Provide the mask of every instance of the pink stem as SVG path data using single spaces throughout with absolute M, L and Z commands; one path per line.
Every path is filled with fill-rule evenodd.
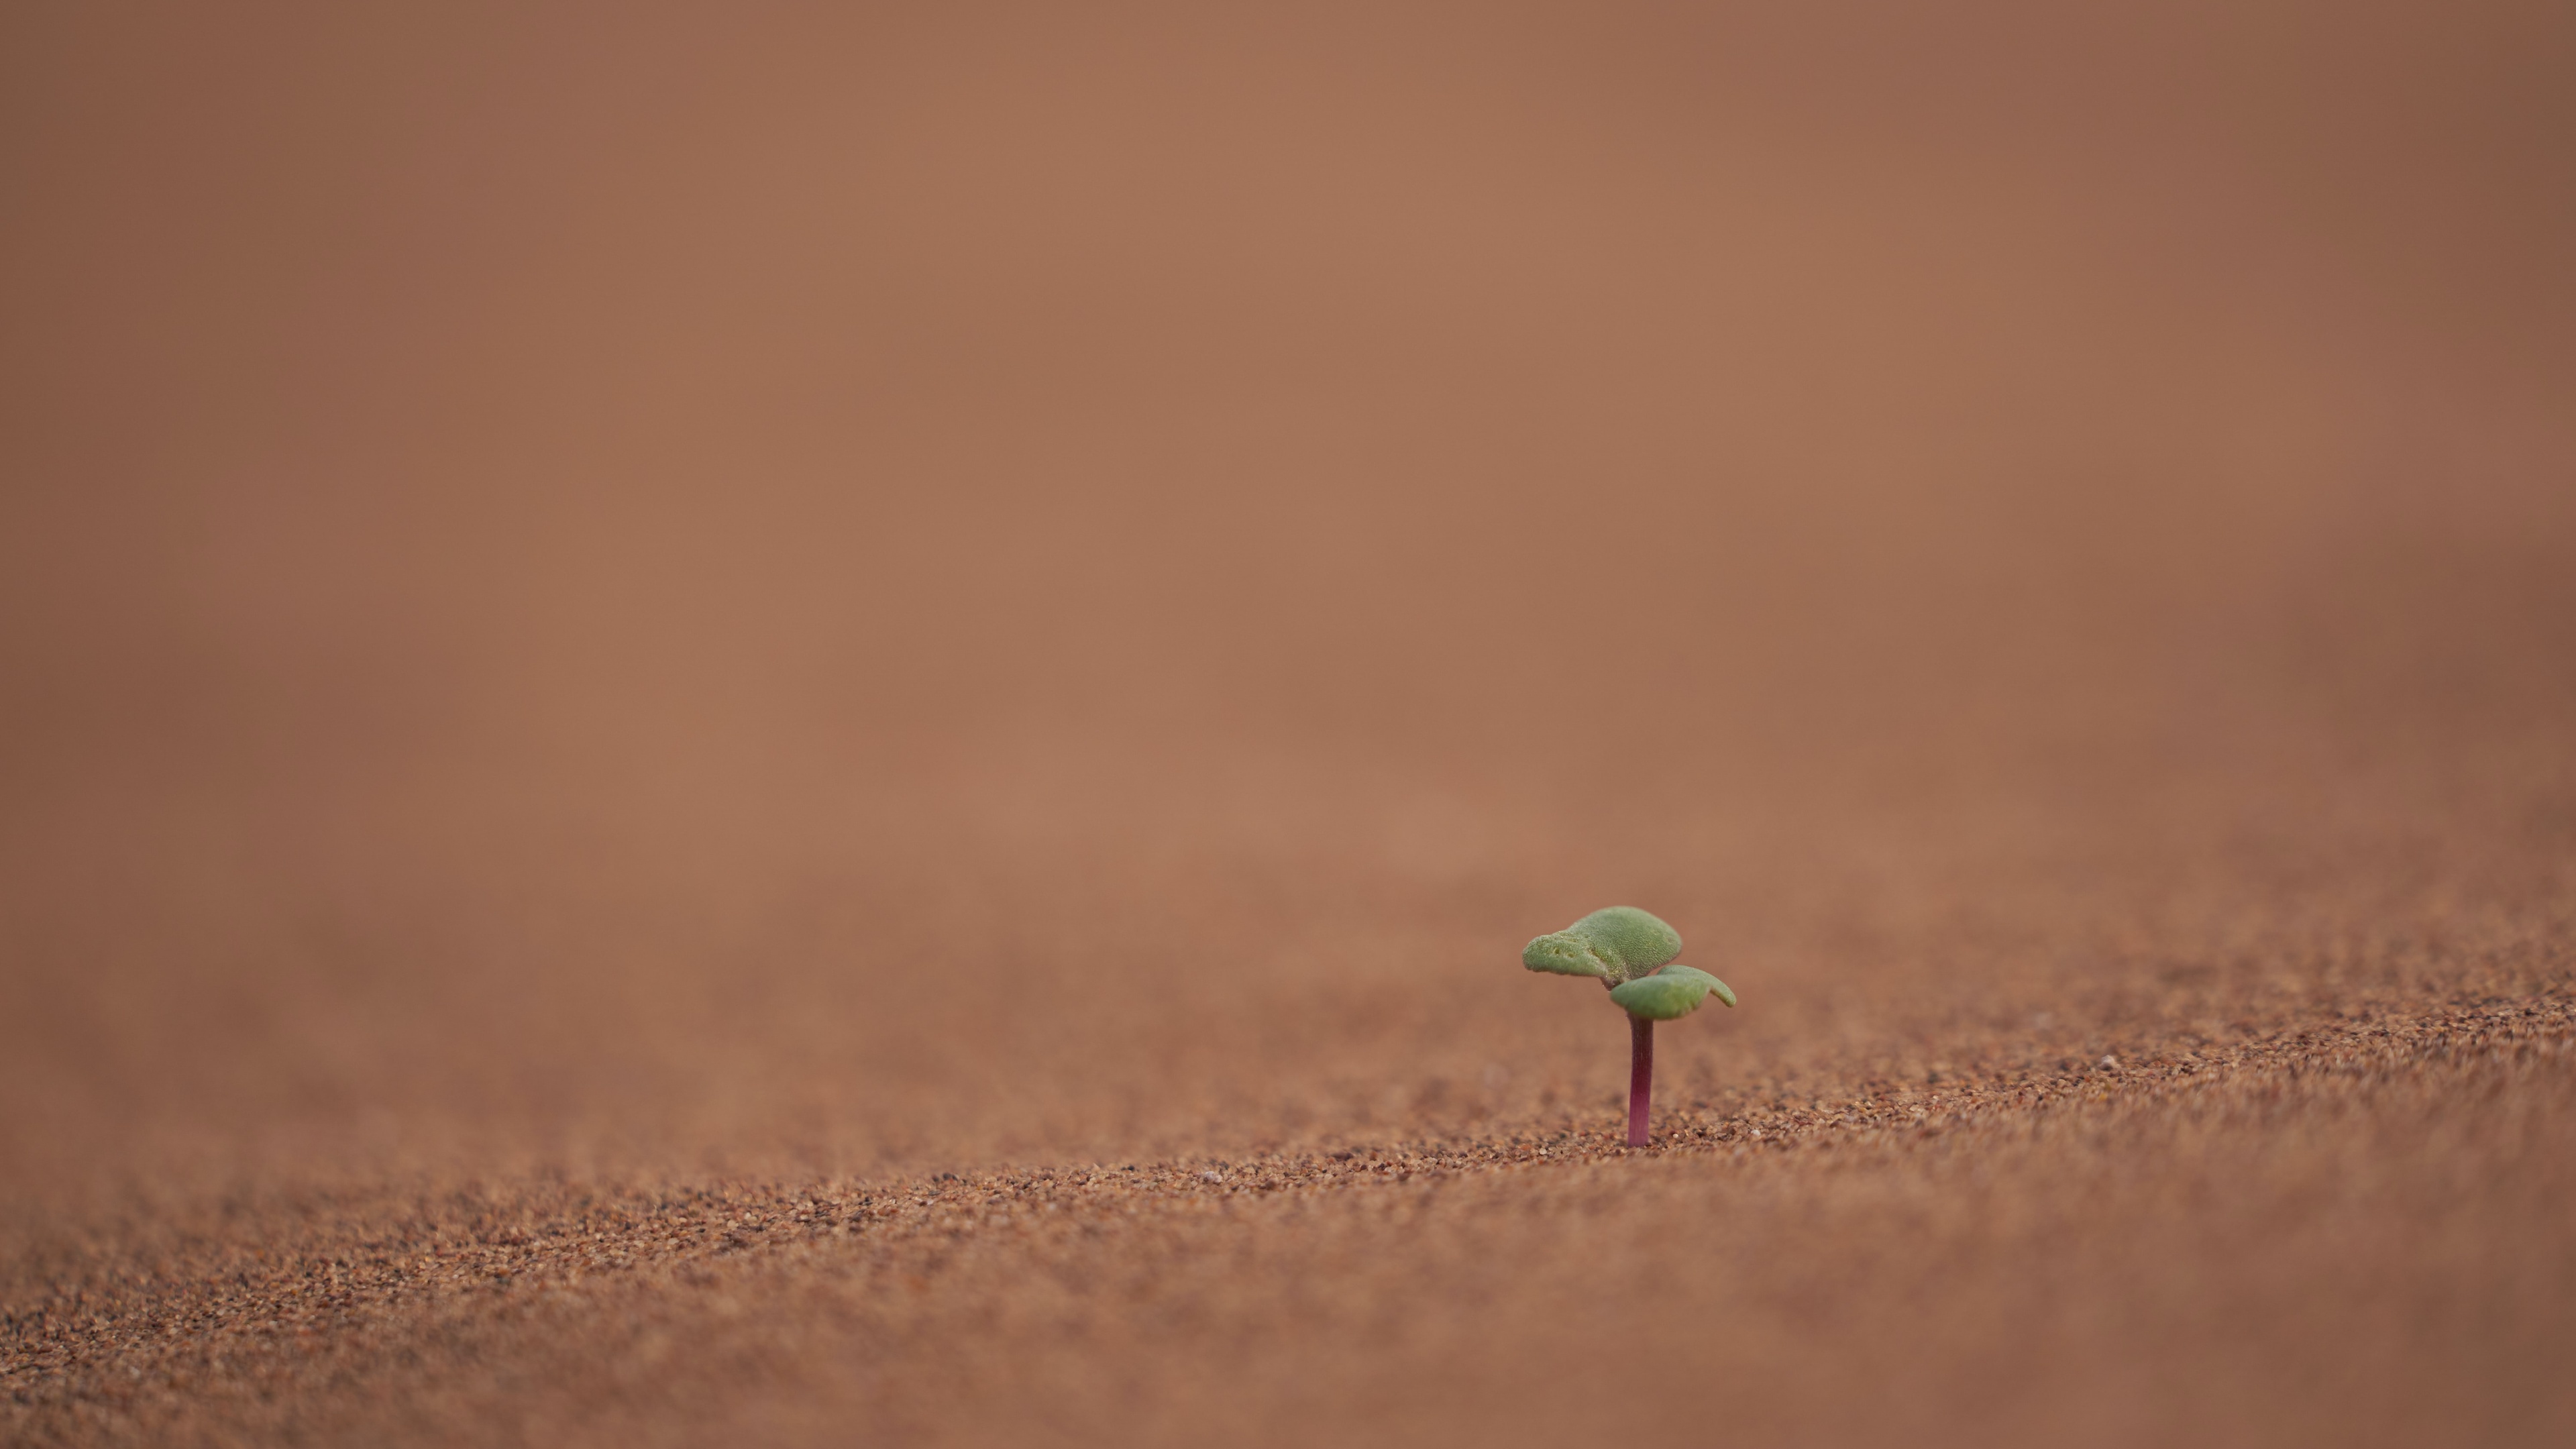
M 1626 1146 L 1643 1147 L 1649 1145 L 1649 1120 L 1652 1085 L 1653 1043 L 1653 1019 L 1632 1015 L 1632 1070 Z

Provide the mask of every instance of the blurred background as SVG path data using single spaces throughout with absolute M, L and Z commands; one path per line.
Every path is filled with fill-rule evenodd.
M 2554 4 L 1043 7 L 454 5 L 11 8 L 0 65 L 0 1172 L 13 1191 L 454 1167 L 847 1173 L 1148 1150 L 1224 1150 L 1600 1117 L 1620 1083 L 1616 1021 L 1514 964 L 1520 942 L 1611 899 L 1665 913 L 1750 1006 L 1671 1056 L 1683 1110 L 1730 1082 L 1832 1061 L 1911 1069 L 2000 1033 L 2063 1047 L 2277 997 L 2563 975 L 2576 843 L 2576 13 Z

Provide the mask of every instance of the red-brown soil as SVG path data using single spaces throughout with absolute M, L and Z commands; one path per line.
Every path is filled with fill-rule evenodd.
M 1773 18 L 1632 8 L 855 14 L 193 8 L 150 19 L 24 6 L 0 27 L 0 1434 L 7 1444 L 1630 1443 L 2565 1444 L 2576 1428 L 2576 460 L 2576 33 L 2562 7 L 2178 6 L 2127 20 L 1985 6 Z M 1743 999 L 1661 1030 L 1657 1145 L 1617 1148 L 1627 1030 L 1595 986 L 1520 970 L 1523 941 L 1613 901 L 1656 910 Z

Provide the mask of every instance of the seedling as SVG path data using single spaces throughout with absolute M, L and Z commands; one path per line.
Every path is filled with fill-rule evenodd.
M 1730 1008 L 1737 1004 L 1733 990 L 1709 973 L 1674 963 L 1683 943 L 1671 925 L 1636 907 L 1616 906 L 1593 912 L 1564 930 L 1537 937 L 1524 949 L 1524 965 L 1532 971 L 1600 978 L 1613 1003 L 1627 1012 L 1631 1022 L 1632 1068 L 1626 1145 L 1648 1146 L 1654 1023 L 1686 1015 L 1712 996 Z

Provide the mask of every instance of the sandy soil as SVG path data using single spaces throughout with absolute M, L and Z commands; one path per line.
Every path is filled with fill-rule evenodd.
M 0 1442 L 53 1443 L 2565 1443 L 2576 1431 L 2576 540 L 2576 88 L 2565 8 L 2236 5 L 2075 20 L 2044 6 L 1849 13 L 1315 9 L 1273 23 L 1161 13 L 558 12 L 10 14 L 0 43 L 0 928 Z M 1617 1148 L 1627 1029 L 1596 987 L 1519 969 L 1525 939 L 1622 900 L 1663 914 L 1743 1000 L 1662 1029 L 1657 1146 Z

